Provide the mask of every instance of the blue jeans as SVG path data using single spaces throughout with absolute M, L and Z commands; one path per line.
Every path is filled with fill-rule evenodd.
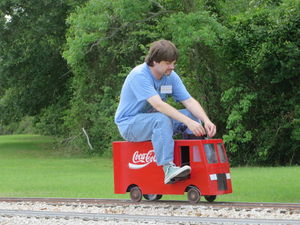
M 157 165 L 164 165 L 174 160 L 174 144 L 173 135 L 181 133 L 192 134 L 192 132 L 183 123 L 169 117 L 159 112 L 153 113 L 142 113 L 135 116 L 126 121 L 127 122 L 118 126 L 121 136 L 126 140 L 132 142 L 140 142 L 144 141 L 151 140 L 153 145 L 157 161 Z M 200 121 L 195 117 L 186 109 L 180 110 L 180 112 L 192 119 L 196 121 Z

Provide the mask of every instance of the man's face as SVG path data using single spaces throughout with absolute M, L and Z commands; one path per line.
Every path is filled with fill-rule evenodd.
M 159 63 L 155 62 L 154 61 L 154 66 L 157 72 L 158 71 L 160 74 L 165 75 L 170 75 L 173 70 L 175 69 L 175 65 L 176 61 L 168 62 L 170 61 L 160 61 Z

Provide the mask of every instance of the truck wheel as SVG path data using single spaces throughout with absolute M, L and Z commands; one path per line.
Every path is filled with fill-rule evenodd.
M 197 187 L 191 186 L 188 191 L 187 194 L 189 202 L 195 204 L 199 202 L 200 201 L 201 195 L 199 189 Z
M 153 201 L 161 199 L 162 195 L 150 194 L 144 194 L 143 197 L 148 200 L 151 201 Z
M 208 202 L 212 202 L 216 199 L 216 195 L 210 195 L 208 196 L 204 196 L 204 197 Z
M 130 197 L 132 201 L 136 202 L 140 202 L 142 198 L 142 193 L 141 189 L 137 186 L 136 186 L 130 189 Z

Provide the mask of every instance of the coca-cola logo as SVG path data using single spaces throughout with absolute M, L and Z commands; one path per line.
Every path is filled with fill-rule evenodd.
M 133 156 L 132 157 L 132 163 L 129 163 L 128 165 L 130 169 L 140 169 L 148 165 L 153 162 L 156 162 L 156 158 L 155 155 L 154 150 L 150 150 L 146 153 L 139 153 L 139 151 L 134 152 Z

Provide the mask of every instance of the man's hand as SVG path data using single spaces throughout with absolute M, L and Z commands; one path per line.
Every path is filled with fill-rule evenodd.
M 186 124 L 188 128 L 192 131 L 195 136 L 203 136 L 207 133 L 206 132 L 204 128 L 201 124 L 201 123 L 195 121 L 191 119 L 190 120 L 187 124 Z
M 209 137 L 213 137 L 216 133 L 216 127 L 209 119 L 204 110 L 198 101 L 191 97 L 189 99 L 182 101 L 182 104 L 197 118 L 203 121 L 204 123 L 205 130 L 203 134 L 203 132 L 200 133 L 203 135 L 207 133 L 207 134 Z M 198 132 L 195 129 L 195 133 L 192 129 L 190 129 L 195 135 L 200 136 Z M 203 128 L 202 125 L 201 127 Z
M 205 121 L 204 124 L 205 128 L 207 132 L 207 134 L 209 137 L 213 137 L 216 133 L 216 126 L 209 120 L 207 121 Z
M 155 95 L 146 100 L 158 111 L 170 117 L 183 123 L 192 131 L 194 135 L 199 136 L 203 136 L 207 134 L 209 137 L 213 137 L 216 133 L 216 126 L 210 121 L 202 108 L 198 102 L 192 98 L 188 99 L 190 100 L 183 101 L 183 103 L 187 108 L 189 110 L 198 118 L 205 121 L 204 122 L 205 126 L 204 127 L 198 122 L 193 120 L 181 113 L 176 109 L 167 103 L 163 102 L 160 97 L 159 95 Z

